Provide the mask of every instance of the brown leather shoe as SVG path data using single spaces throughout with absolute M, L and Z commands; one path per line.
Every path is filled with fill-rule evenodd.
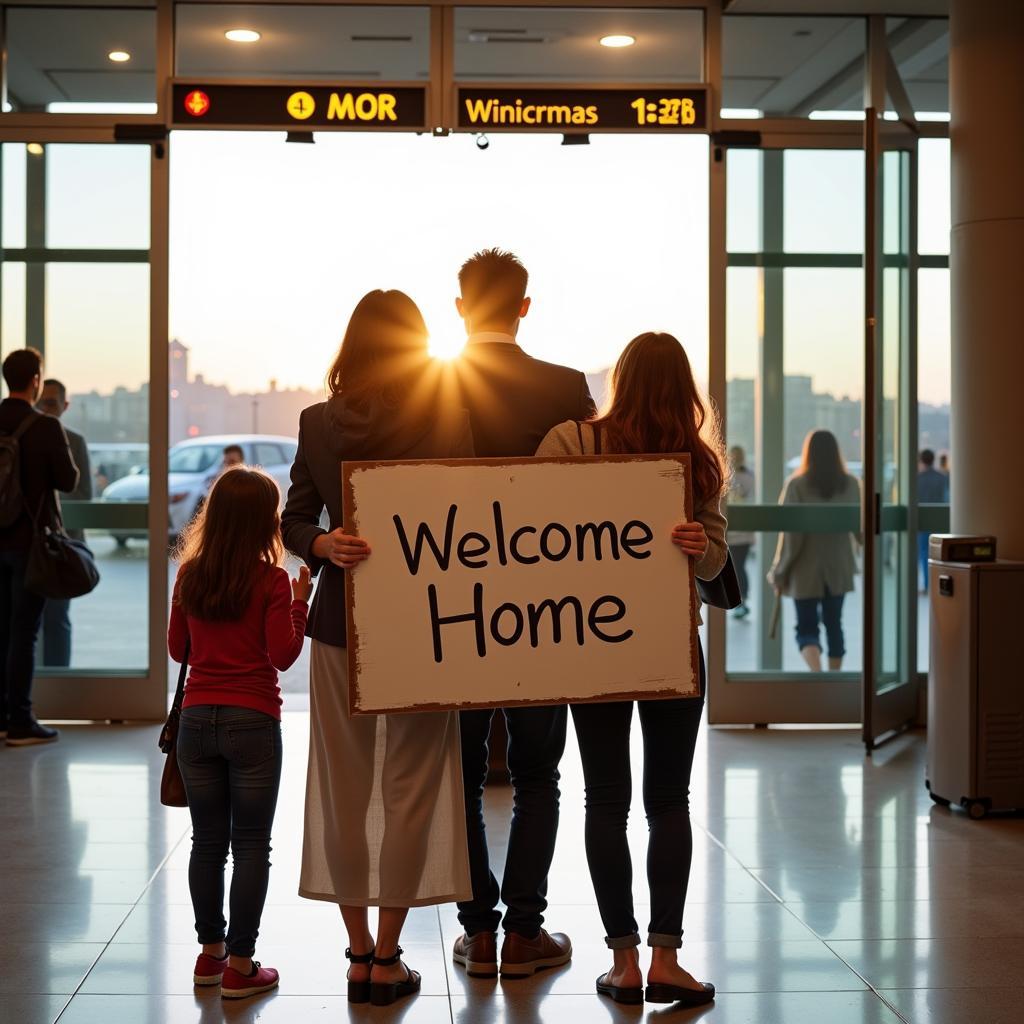
M 572 956 L 571 940 L 563 933 L 550 934 L 542 928 L 535 938 L 529 939 L 512 932 L 506 932 L 501 953 L 501 977 L 519 978 L 531 976 L 541 969 L 561 966 L 568 963 Z
M 484 978 L 494 978 L 498 976 L 496 932 L 482 932 L 471 936 L 463 934 L 456 940 L 453 950 L 453 962 L 465 968 L 469 977 Z

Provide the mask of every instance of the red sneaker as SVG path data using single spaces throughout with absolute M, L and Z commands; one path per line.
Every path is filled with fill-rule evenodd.
M 221 985 L 221 997 L 237 999 L 256 995 L 276 988 L 279 983 L 279 976 L 278 971 L 272 968 L 263 968 L 258 961 L 253 961 L 252 972 L 248 975 L 243 975 L 229 966 L 225 969 Z
M 221 984 L 224 973 L 228 963 L 227 955 L 220 959 L 204 953 L 200 953 L 195 964 L 193 981 L 196 986 L 209 986 Z

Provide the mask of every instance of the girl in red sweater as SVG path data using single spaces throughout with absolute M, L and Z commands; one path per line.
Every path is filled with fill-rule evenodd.
M 201 952 L 194 971 L 195 985 L 220 985 L 224 998 L 242 998 L 277 987 L 279 973 L 252 960 L 268 884 L 270 840 L 282 765 L 278 671 L 288 669 L 301 653 L 312 586 L 308 569 L 303 567 L 294 581 L 279 565 L 283 552 L 278 511 L 281 496 L 274 480 L 259 470 L 240 467 L 225 472 L 214 486 L 202 510 L 184 535 L 167 640 L 172 659 L 190 662 L 178 735 L 177 757 L 187 794 L 193 829 L 189 882 Z M 233 856 L 229 925 L 223 915 L 224 868 L 230 845 Z

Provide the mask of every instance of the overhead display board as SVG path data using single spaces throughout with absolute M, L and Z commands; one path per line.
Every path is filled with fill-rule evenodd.
M 173 85 L 173 125 L 177 128 L 207 128 L 254 127 L 293 130 L 329 129 L 368 130 L 426 130 L 426 86 L 401 86 L 305 84 L 249 85 L 245 84 L 180 82 Z
M 707 130 L 707 91 L 705 87 L 638 86 L 599 88 L 488 86 L 458 86 L 456 123 L 458 130 L 480 132 L 506 131 L 527 132 L 539 131 L 600 133 L 629 131 L 646 133 L 703 132 Z

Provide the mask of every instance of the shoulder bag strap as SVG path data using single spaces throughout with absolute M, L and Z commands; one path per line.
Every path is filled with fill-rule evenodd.
M 580 454 L 585 454 L 585 450 L 584 446 L 581 421 L 576 420 L 575 423 L 577 430 L 580 449 Z
M 595 455 L 602 455 L 602 441 L 600 424 L 595 422 L 591 425 L 594 437 Z
M 39 413 L 35 409 L 30 409 L 29 415 L 25 416 L 10 436 L 17 441 L 36 423 L 43 418 L 43 414 Z
M 172 712 L 180 712 L 182 705 L 190 655 L 191 641 L 189 636 L 186 640 L 184 657 L 180 666 L 178 681 L 174 699 L 172 706 Z

